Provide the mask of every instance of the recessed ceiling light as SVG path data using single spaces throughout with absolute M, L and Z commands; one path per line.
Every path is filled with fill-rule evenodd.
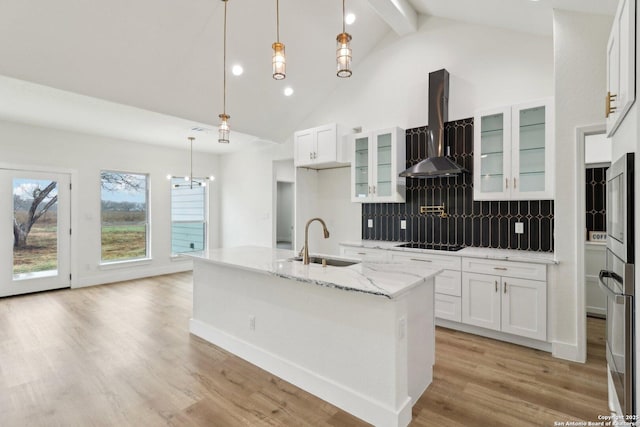
M 290 87 L 286 87 L 284 90 L 284 95 L 287 96 L 291 96 L 294 92 L 294 90 Z
M 345 17 L 345 23 L 348 25 L 350 25 L 354 23 L 356 19 L 356 18 L 355 14 L 351 13 L 348 13 Z
M 244 70 L 243 71 L 243 67 L 240 65 L 235 65 L 232 67 L 232 71 L 233 75 L 238 76 L 242 75 Z

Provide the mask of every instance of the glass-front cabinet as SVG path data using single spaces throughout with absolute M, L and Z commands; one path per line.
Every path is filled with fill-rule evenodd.
M 474 200 L 518 200 L 553 199 L 553 154 L 554 150 L 552 100 L 546 99 L 482 112 L 477 114 L 474 120 L 475 131 L 474 140 Z
M 351 135 L 351 145 L 353 152 L 351 174 L 351 181 L 352 185 L 351 196 L 353 202 L 404 202 L 405 192 L 405 180 L 397 175 L 404 169 L 406 146 L 403 129 L 397 128 L 386 129 Z

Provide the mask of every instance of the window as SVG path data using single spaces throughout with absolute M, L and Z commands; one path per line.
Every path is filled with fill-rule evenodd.
M 184 179 L 176 178 L 172 178 L 171 201 L 172 239 L 172 254 L 205 250 L 206 244 L 206 186 L 198 184 L 194 182 L 193 185 L 185 184 Z
M 101 171 L 101 258 L 102 262 L 124 261 L 147 258 L 149 256 L 148 245 L 148 176 L 143 174 L 137 174 L 109 171 Z

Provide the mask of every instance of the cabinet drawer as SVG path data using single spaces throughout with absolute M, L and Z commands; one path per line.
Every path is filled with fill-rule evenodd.
M 439 274 L 435 278 L 435 292 L 440 294 L 444 294 L 454 296 L 461 296 L 461 271 L 444 270 Z
M 462 271 L 469 272 L 496 275 L 498 276 L 520 278 L 543 281 L 547 281 L 546 274 L 546 265 L 542 264 L 527 263 L 523 262 L 506 261 L 468 258 L 462 258 Z
M 461 322 L 461 299 L 462 298 L 448 295 L 437 294 L 436 292 L 435 297 L 435 317 L 437 318 L 449 320 L 459 322 Z
M 388 255 L 386 251 L 378 249 L 372 249 L 352 247 L 341 247 L 341 255 L 345 257 L 357 259 L 361 260 L 376 261 L 384 261 L 388 260 Z
M 450 270 L 461 270 L 461 260 L 459 256 L 451 256 L 432 254 L 414 253 L 395 251 L 391 251 L 391 260 L 398 261 L 412 261 L 432 264 L 434 268 L 440 268 Z

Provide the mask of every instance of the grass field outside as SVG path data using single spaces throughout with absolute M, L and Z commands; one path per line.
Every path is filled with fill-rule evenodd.
M 13 275 L 37 272 L 57 270 L 57 225 L 42 224 L 36 223 L 32 228 L 27 241 L 27 246 L 23 248 L 14 248 L 13 257 Z
M 147 256 L 145 212 L 104 212 L 101 234 L 102 247 L 101 252 L 101 260 L 108 262 L 143 258 Z M 21 274 L 57 270 L 57 216 L 55 212 L 47 212 L 47 214 L 34 224 L 28 237 L 26 248 L 14 248 L 13 257 L 13 275 Z M 14 213 L 19 222 L 26 218 L 26 212 L 18 211 Z
M 101 234 L 102 248 L 102 261 L 114 261 L 130 259 L 142 258 L 146 257 L 146 225 L 127 225 L 103 226 Z

